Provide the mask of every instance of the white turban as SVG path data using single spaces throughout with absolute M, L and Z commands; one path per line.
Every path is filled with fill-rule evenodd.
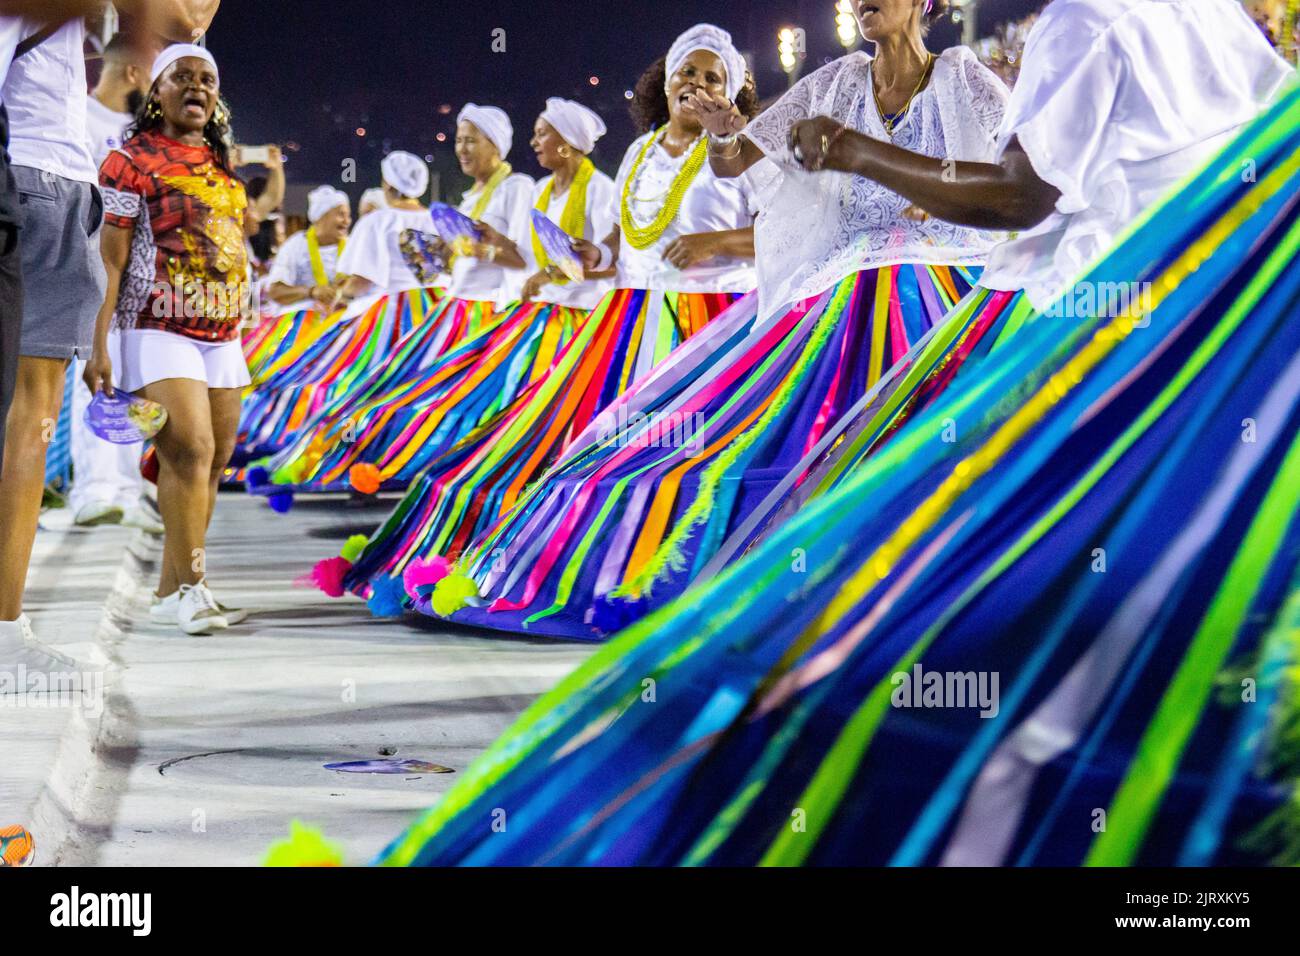
M 308 194 L 308 219 L 313 224 L 319 221 L 329 213 L 338 208 L 344 206 L 350 207 L 350 198 L 340 190 L 331 186 L 323 185 Z
M 498 108 L 469 103 L 460 112 L 457 122 L 468 121 L 484 134 L 497 148 L 503 160 L 510 152 L 513 142 L 513 127 L 506 113 Z
M 384 158 L 381 168 L 384 181 L 403 196 L 409 198 L 418 198 L 423 196 L 429 185 L 429 171 L 427 165 L 418 157 L 408 152 L 394 151 Z
M 214 56 L 205 48 L 190 44 L 174 44 L 163 49 L 156 58 L 153 64 L 151 72 L 151 82 L 156 82 L 169 67 L 180 59 L 191 57 L 202 59 L 211 65 L 218 78 L 218 86 L 220 85 L 219 72 Z
M 547 106 L 541 117 L 568 143 L 584 154 L 591 152 L 597 142 L 607 131 L 606 125 L 598 115 L 588 108 L 570 100 L 552 97 L 547 99 Z
M 734 45 L 730 34 L 721 28 L 708 24 L 699 24 L 686 31 L 674 42 L 667 56 L 667 76 L 669 80 L 678 71 L 693 51 L 704 50 L 718 55 L 723 62 L 726 72 L 726 95 L 733 103 L 745 85 L 747 65 L 743 56 Z
M 383 189 L 379 187 L 375 187 L 367 190 L 363 193 L 358 208 L 360 214 L 364 214 L 367 206 L 372 206 L 378 209 L 383 209 L 389 207 Z

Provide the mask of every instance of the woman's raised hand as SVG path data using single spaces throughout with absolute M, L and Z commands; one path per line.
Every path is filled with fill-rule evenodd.
M 743 130 L 748 124 L 748 120 L 731 100 L 721 95 L 715 96 L 704 90 L 698 89 L 689 94 L 684 104 L 684 111 L 697 117 L 701 124 L 710 135 L 718 137 L 735 135 Z

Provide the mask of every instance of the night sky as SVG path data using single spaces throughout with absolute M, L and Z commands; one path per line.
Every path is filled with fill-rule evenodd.
M 526 143 L 533 123 L 549 95 L 575 99 L 597 110 L 611 128 L 592 158 L 611 175 L 634 135 L 624 95 L 647 65 L 663 54 L 680 31 L 699 21 L 713 22 L 731 31 L 738 46 L 753 57 L 760 96 L 767 100 L 785 90 L 786 79 L 777 62 L 776 33 L 784 25 L 802 26 L 808 38 L 807 72 L 843 52 L 835 37 L 834 0 L 653 0 L 458 0 L 224 0 L 208 40 L 222 67 L 223 90 L 233 109 L 238 140 L 250 144 L 274 142 L 289 146 L 288 179 L 301 188 L 330 181 L 356 195 L 379 182 L 379 161 L 390 148 L 432 156 L 442 198 L 457 197 L 469 182 L 457 169 L 452 151 L 456 113 L 466 100 L 503 107 L 516 125 L 515 149 L 509 158 L 519 172 L 542 175 Z M 982 0 L 981 31 L 1033 7 L 1035 0 Z M 936 51 L 958 42 L 960 27 L 945 21 L 934 29 L 929 42 Z M 339 182 L 343 160 L 356 159 L 359 180 L 355 186 Z M 493 30 L 505 29 L 506 52 L 492 53 Z

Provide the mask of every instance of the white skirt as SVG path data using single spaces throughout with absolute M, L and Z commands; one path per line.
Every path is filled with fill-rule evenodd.
M 120 367 L 116 375 L 121 389 L 134 393 L 148 385 L 168 379 L 190 379 L 204 382 L 211 389 L 241 388 L 250 384 L 251 380 L 240 340 L 212 343 L 200 341 L 167 331 L 151 329 L 127 329 L 120 332 Z

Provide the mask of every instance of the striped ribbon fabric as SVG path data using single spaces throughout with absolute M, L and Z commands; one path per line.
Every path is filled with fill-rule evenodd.
M 1300 178 L 1300 89 L 1293 88 L 1198 175 L 1147 215 L 1072 290 L 1137 283 L 1142 293 L 1118 308 L 1024 316 L 1023 326 L 862 460 L 846 454 L 820 493 L 739 562 L 615 638 L 540 700 L 380 858 L 384 864 L 834 864 L 1209 865 L 1300 862 L 1296 687 L 1300 626 Z M 508 829 L 489 826 L 499 807 L 508 812 Z M 647 685 L 673 703 L 646 702 Z M 1247 157 L 1258 175 L 1240 175 Z

